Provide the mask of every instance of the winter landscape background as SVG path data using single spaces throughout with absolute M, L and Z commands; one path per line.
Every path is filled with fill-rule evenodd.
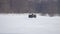
M 57 14 L 60 15 L 60 0 L 0 0 L 0 13 L 37 13 L 46 14 L 53 15 Z
M 60 16 L 49 17 L 48 15 L 46 16 L 41 16 L 38 14 L 37 13 L 37 18 L 28 18 L 28 15 L 30 14 L 0 14 L 0 34 L 60 34 Z

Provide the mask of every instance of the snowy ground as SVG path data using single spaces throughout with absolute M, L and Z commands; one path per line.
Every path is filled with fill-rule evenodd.
M 16 33 L 14 34 L 60 34 L 60 17 L 57 16 L 53 17 L 45 16 L 41 16 L 37 15 L 37 18 L 28 18 L 28 14 L 7 14 L 9 15 L 5 14 L 0 14 L 0 34 L 4 33 L 5 34 L 9 33 L 10 34 L 11 33 L 12 34 Z

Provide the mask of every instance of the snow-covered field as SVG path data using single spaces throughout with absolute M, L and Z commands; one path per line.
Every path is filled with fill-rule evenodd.
M 0 14 L 0 34 L 60 34 L 60 17 L 56 16 L 52 17 L 46 16 L 39 16 L 37 13 L 37 18 L 28 18 L 28 14 Z

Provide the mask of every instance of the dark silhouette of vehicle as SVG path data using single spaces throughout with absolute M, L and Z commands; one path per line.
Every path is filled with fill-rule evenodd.
M 28 16 L 30 17 L 28 18 L 36 18 L 36 15 L 32 14 Z

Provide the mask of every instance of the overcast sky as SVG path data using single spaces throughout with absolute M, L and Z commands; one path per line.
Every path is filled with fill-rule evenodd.
M 46 16 L 41 16 L 37 15 L 37 18 L 28 18 L 28 14 L 7 14 L 9 15 L 5 14 L 0 14 L 0 33 L 13 33 L 26 34 L 60 34 L 60 17 L 56 16 L 52 17 Z

